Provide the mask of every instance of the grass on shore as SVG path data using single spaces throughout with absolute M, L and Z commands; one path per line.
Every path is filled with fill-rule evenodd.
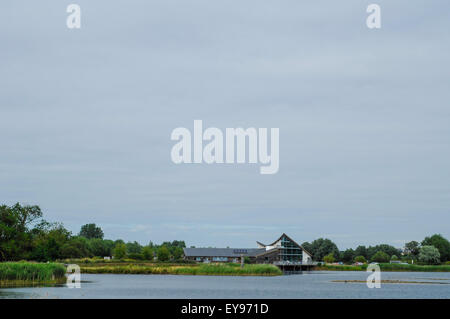
M 19 262 L 2 262 L 0 265 L 0 287 L 23 286 L 42 284 L 53 284 L 65 282 L 65 276 L 66 270 L 63 265 L 56 263 L 41 263 Z
M 242 269 L 239 264 L 206 264 L 184 265 L 163 265 L 157 264 L 153 265 L 131 264 L 127 265 L 106 265 L 100 266 L 80 265 L 82 273 L 88 273 L 103 274 L 107 273 L 112 274 L 162 274 L 185 275 L 208 275 L 253 276 L 272 276 L 281 275 L 282 273 L 279 268 L 273 265 L 261 264 L 246 264 Z
M 381 263 L 379 264 L 381 271 L 390 271 L 421 272 L 450 272 L 450 265 L 425 265 L 403 264 L 399 264 Z M 368 265 L 367 264 L 356 266 L 358 265 L 339 265 L 323 264 L 323 265 L 315 267 L 314 270 L 324 270 L 347 271 L 366 271 Z

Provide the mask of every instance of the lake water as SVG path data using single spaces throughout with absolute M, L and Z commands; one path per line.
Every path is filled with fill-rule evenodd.
M 378 289 L 369 289 L 365 283 L 336 283 L 332 280 L 365 280 L 369 274 L 365 272 L 349 272 L 318 271 L 296 275 L 269 277 L 208 276 L 143 275 L 86 274 L 82 276 L 81 289 L 70 289 L 66 286 L 54 287 L 16 288 L 0 289 L 0 298 L 184 298 L 276 298 L 450 298 L 450 273 L 391 272 L 385 272 L 381 274 L 381 280 L 393 280 L 430 282 L 430 284 L 395 284 L 385 283 Z

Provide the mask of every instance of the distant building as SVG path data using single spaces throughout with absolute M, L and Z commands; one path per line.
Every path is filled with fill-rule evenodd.
M 300 245 L 284 233 L 275 241 L 268 245 L 257 242 L 258 248 L 184 248 L 184 259 L 202 262 L 240 262 L 241 256 L 250 258 L 253 262 L 260 263 L 265 263 L 278 264 L 283 263 L 288 264 L 292 263 L 303 264 L 312 264 L 312 255 L 308 252 Z

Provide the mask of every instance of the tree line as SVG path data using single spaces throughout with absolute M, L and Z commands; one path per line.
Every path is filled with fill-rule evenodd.
M 446 238 L 439 234 L 435 234 L 424 238 L 422 242 L 412 241 L 406 243 L 403 249 L 397 248 L 387 244 L 382 244 L 374 246 L 367 246 L 361 245 L 354 249 L 350 248 L 343 251 L 340 251 L 335 243 L 329 239 L 325 238 L 320 238 L 310 242 L 305 242 L 301 245 L 313 255 L 313 260 L 318 261 L 322 261 L 330 263 L 337 262 L 341 262 L 347 264 L 351 264 L 357 262 L 365 263 L 366 262 L 381 262 L 379 263 L 394 261 L 406 262 L 410 263 L 437 264 L 444 263 L 450 261 L 450 243 Z
M 138 260 L 152 260 L 156 259 L 160 261 L 179 260 L 183 258 L 183 248 L 186 247 L 184 241 L 175 240 L 157 245 L 151 242 L 144 246 L 135 241 L 127 243 L 121 239 L 115 240 L 104 239 L 104 234 L 101 228 L 94 224 L 87 224 L 82 226 L 78 234 L 74 235 L 60 223 L 50 223 L 43 218 L 43 214 L 39 206 L 22 205 L 18 203 L 12 206 L 0 205 L 0 261 L 32 260 L 41 262 L 57 260 L 111 256 L 121 259 L 128 258 Z
M 51 261 L 55 260 L 113 256 L 118 259 L 151 260 L 167 261 L 172 260 L 176 261 L 183 259 L 183 250 L 186 246 L 184 241 L 175 240 L 171 242 L 163 242 L 159 246 L 150 242 L 144 246 L 136 242 L 126 242 L 120 239 L 116 240 L 104 239 L 104 234 L 101 228 L 94 224 L 87 224 L 82 226 L 78 234 L 74 235 L 60 223 L 50 223 L 43 218 L 43 214 L 39 206 L 22 205 L 18 203 L 12 206 L 0 205 L 0 261 L 32 260 L 39 261 Z M 340 251 L 334 242 L 326 238 L 320 238 L 310 242 L 305 242 L 301 245 L 312 254 L 313 260 L 318 261 L 332 262 L 337 261 L 349 264 L 356 262 L 388 262 L 392 260 L 430 264 L 437 264 L 446 262 L 450 260 L 450 242 L 439 233 L 425 238 L 422 242 L 411 241 L 407 243 L 402 250 L 387 244 L 382 244 L 368 247 L 361 245 L 356 248 Z

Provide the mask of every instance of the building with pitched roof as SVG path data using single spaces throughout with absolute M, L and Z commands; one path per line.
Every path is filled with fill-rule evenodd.
M 268 263 L 280 265 L 299 264 L 306 265 L 313 264 L 312 255 L 296 242 L 287 235 L 283 233 L 279 238 L 272 243 L 268 245 L 263 244 L 257 241 L 258 248 L 184 248 L 184 258 L 187 260 L 191 260 L 201 262 L 240 262 L 242 257 L 247 257 L 254 262 L 259 263 Z

